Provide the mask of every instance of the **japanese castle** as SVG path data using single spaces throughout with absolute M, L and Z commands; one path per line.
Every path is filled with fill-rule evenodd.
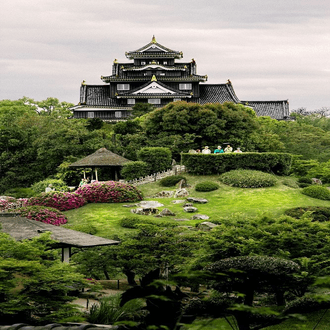
M 203 104 L 210 103 L 223 103 L 227 101 L 245 105 L 253 108 L 258 116 L 269 116 L 278 120 L 286 120 L 289 116 L 289 105 L 288 100 L 268 101 L 242 101 L 237 97 L 232 84 L 229 80 L 222 84 L 207 84 L 208 75 L 197 75 L 196 63 L 194 59 L 189 62 L 175 62 L 183 58 L 183 53 L 168 48 L 158 43 L 154 36 L 150 43 L 134 51 L 125 52 L 126 57 L 132 62 L 120 63 L 115 59 L 113 63 L 111 75 L 100 77 L 104 84 L 100 85 L 88 85 L 83 81 L 80 88 L 80 103 L 73 108 L 74 118 L 99 118 L 105 121 L 118 121 L 127 119 L 133 106 L 137 103 L 148 103 L 158 107 L 162 107 L 171 102 L 178 101 L 185 101 Z

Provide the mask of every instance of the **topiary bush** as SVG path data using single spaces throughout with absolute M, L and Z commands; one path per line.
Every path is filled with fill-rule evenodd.
M 95 182 L 91 184 L 84 185 L 76 190 L 76 194 L 82 196 L 87 202 L 96 203 L 109 203 L 132 202 L 139 201 L 143 199 L 142 192 L 135 187 L 131 185 L 122 183 L 115 181 L 108 181 L 104 182 Z
M 204 181 L 206 182 L 203 182 L 196 184 L 195 189 L 196 191 L 203 192 L 207 192 L 217 190 L 219 188 L 219 184 L 218 184 L 214 182 L 210 182 Z
M 68 191 L 68 187 L 64 181 L 60 179 L 46 179 L 42 181 L 40 181 L 32 185 L 31 187 L 34 192 L 38 194 L 45 192 L 46 186 L 47 188 L 50 184 L 55 191 Z
M 124 164 L 121 171 L 121 174 L 126 181 L 132 180 L 138 178 L 147 176 L 149 173 L 149 167 L 147 163 L 143 161 L 132 161 Z
M 165 187 L 169 187 L 174 186 L 183 179 L 186 180 L 186 178 L 184 176 L 180 175 L 172 175 L 174 176 L 169 176 L 164 178 L 159 181 L 159 185 Z
M 32 197 L 36 195 L 35 191 L 31 188 L 12 188 L 5 191 L 4 195 L 13 197 L 17 199 L 22 198 L 28 198 Z
M 146 148 L 141 148 L 137 153 L 137 157 L 139 161 L 142 161 L 148 164 L 149 170 L 149 174 L 151 174 L 164 171 L 170 169 L 172 165 L 172 154 L 170 149 L 169 148 L 159 147 L 144 147 Z
M 72 209 L 78 208 L 86 204 L 86 199 L 82 196 L 76 193 L 62 192 L 52 192 L 48 193 L 43 193 L 35 197 L 30 198 L 25 205 L 30 206 L 37 205 L 55 208 L 61 211 L 64 211 Z
M 121 227 L 134 229 L 139 228 L 139 225 L 151 224 L 160 227 L 164 227 L 173 228 L 178 226 L 178 224 L 177 223 L 173 223 L 166 221 L 157 221 L 149 219 L 142 218 L 134 216 L 130 216 L 132 217 L 125 217 L 121 219 L 119 223 Z
M 26 206 L 28 207 L 23 207 L 18 210 L 22 216 L 32 220 L 38 221 L 49 224 L 57 226 L 67 223 L 67 218 L 62 212 L 57 209 L 48 207 L 40 206 Z
M 308 206 L 310 207 L 301 207 L 293 208 L 289 209 L 284 212 L 287 215 L 298 219 L 302 217 L 306 212 L 311 212 L 310 216 L 311 216 L 314 221 L 321 221 L 319 222 L 325 221 L 329 221 L 330 219 L 330 207 L 312 206 Z
M 327 188 L 322 186 L 316 185 L 310 185 L 310 186 L 303 188 L 302 193 L 303 194 L 313 198 L 324 200 L 330 200 L 330 190 Z
M 92 235 L 95 235 L 97 232 L 97 228 L 90 223 L 79 223 L 71 226 L 66 226 L 66 228 L 82 232 Z
M 229 172 L 225 173 L 220 176 L 220 181 L 228 185 L 236 187 L 247 188 L 257 188 L 274 186 L 278 182 L 275 176 L 270 174 L 258 171 L 250 170 L 234 170 Z

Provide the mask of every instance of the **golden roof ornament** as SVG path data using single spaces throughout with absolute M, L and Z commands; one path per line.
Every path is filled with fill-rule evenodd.
M 152 64 L 156 64 L 158 63 L 154 60 L 150 63 Z
M 229 78 L 227 81 L 228 84 L 231 84 L 231 82 Z
M 157 79 L 155 75 L 153 75 L 151 79 L 152 82 L 157 81 Z
M 114 59 L 113 63 L 116 64 L 118 63 L 118 60 L 116 59 Z
M 83 86 L 87 85 L 86 84 L 86 81 L 84 79 L 81 84 Z
M 155 36 L 153 35 L 151 43 L 155 43 L 153 44 L 157 43 Z

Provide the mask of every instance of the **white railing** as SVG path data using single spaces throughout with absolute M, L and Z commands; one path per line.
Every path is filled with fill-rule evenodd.
M 183 173 L 187 170 L 186 169 L 184 165 L 176 165 L 172 167 L 172 169 L 165 171 L 152 174 L 148 176 L 135 179 L 128 181 L 124 181 L 124 183 L 126 183 L 134 185 L 140 185 L 157 181 L 169 176 L 176 175 Z

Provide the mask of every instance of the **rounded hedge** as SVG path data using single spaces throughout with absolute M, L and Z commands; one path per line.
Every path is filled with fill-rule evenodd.
M 76 193 L 83 197 L 87 202 L 96 203 L 110 203 L 129 202 L 133 202 L 142 200 L 143 198 L 142 192 L 135 187 L 131 185 L 122 183 L 115 181 L 108 181 L 104 182 L 96 182 L 82 186 L 76 190 Z
M 313 198 L 324 200 L 330 200 L 330 190 L 327 188 L 322 186 L 316 185 L 312 185 L 302 189 L 302 192 L 303 194 Z
M 293 208 L 289 209 L 284 212 L 287 215 L 297 219 L 301 218 L 306 212 L 311 212 L 311 216 L 314 221 L 321 221 L 319 222 L 325 221 L 329 221 L 330 219 L 330 207 L 313 206 L 309 206 L 307 207 L 301 207 Z
M 67 217 L 62 212 L 57 209 L 54 208 L 35 205 L 36 206 L 29 206 L 20 208 L 19 211 L 21 215 L 22 216 L 32 220 L 38 221 L 49 224 L 57 226 L 67 223 Z
M 169 187 L 174 186 L 183 179 L 186 180 L 186 178 L 184 176 L 180 175 L 172 175 L 174 176 L 169 176 L 164 178 L 159 181 L 159 185 L 165 187 Z
M 59 179 L 46 179 L 42 181 L 40 181 L 32 185 L 31 187 L 34 192 L 38 194 L 45 192 L 45 189 L 50 185 L 56 191 L 68 191 L 68 187 L 66 183 L 63 180 Z
M 206 182 L 202 182 L 197 184 L 196 183 L 195 190 L 201 192 L 206 192 L 213 191 L 219 189 L 219 184 L 218 184 L 214 182 L 210 182 L 204 181 Z
M 221 175 L 219 180 L 224 183 L 231 186 L 245 188 L 257 188 L 274 186 L 278 182 L 275 176 L 271 174 L 253 170 L 232 170 Z

